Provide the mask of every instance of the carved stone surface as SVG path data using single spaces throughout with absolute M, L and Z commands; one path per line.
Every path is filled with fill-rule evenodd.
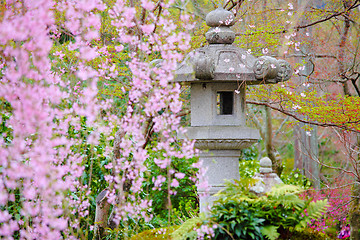
M 257 84 L 261 82 L 255 78 L 253 68 L 256 58 L 242 49 L 229 44 L 211 44 L 209 45 L 198 49 L 188 55 L 185 60 L 178 67 L 176 71 L 176 77 L 174 81 L 179 82 L 185 82 L 185 83 L 210 81 L 213 82 L 223 82 L 246 81 L 247 84 Z M 212 74 L 203 74 L 203 71 L 207 73 L 212 72 Z M 204 60 L 204 56 L 206 56 L 207 60 Z
M 207 41 L 211 44 L 230 44 L 234 42 L 235 38 L 235 33 L 227 27 L 214 27 L 216 28 L 211 28 L 205 35 Z
M 261 80 L 268 80 L 263 82 L 266 83 L 276 83 L 282 81 L 287 81 L 290 77 L 292 73 L 292 70 L 290 64 L 284 60 L 278 60 L 272 57 L 266 56 L 262 56 L 257 59 L 254 65 L 253 69 L 255 74 L 255 78 Z
M 258 79 L 263 80 L 272 79 L 276 78 L 278 72 L 280 68 L 280 67 L 277 60 L 275 58 L 267 56 L 263 56 L 259 58 L 258 58 L 255 63 L 253 69 L 255 74 L 255 78 Z
M 276 79 L 277 82 L 285 81 L 289 80 L 292 74 L 292 68 L 290 64 L 286 61 L 281 59 L 278 61 L 280 68 L 277 74 Z
M 203 167 L 207 169 L 206 176 L 207 174 L 207 183 L 209 187 L 209 197 L 200 197 L 200 211 L 205 212 L 209 204 L 211 205 L 212 201 L 217 198 L 214 196 L 210 196 L 225 188 L 226 181 L 231 181 L 234 179 L 240 179 L 239 168 L 239 160 L 240 150 L 211 150 L 209 151 L 202 151 L 200 154 L 200 158 L 203 163 Z M 203 188 L 198 188 L 198 193 L 204 193 L 205 189 Z M 199 185 L 205 186 L 205 184 L 201 184 Z
M 195 55 L 194 67 L 195 73 L 195 77 L 199 79 L 213 79 L 214 77 L 214 72 L 215 68 L 214 59 L 209 58 L 206 54 L 202 53 L 198 53 L 200 54 Z
M 187 131 L 184 135 L 189 139 L 208 140 L 212 139 L 227 140 L 238 140 L 247 139 L 258 140 L 260 136 L 259 137 L 259 132 L 255 129 L 247 127 L 241 126 L 218 126 L 212 125 L 214 126 L 206 126 L 190 127 L 186 127 Z
M 272 163 L 270 159 L 271 158 L 265 157 L 260 160 L 260 168 L 259 170 L 261 174 L 270 173 L 272 173 Z
M 243 139 L 235 140 L 231 139 L 227 140 L 221 139 L 207 139 L 205 140 L 196 140 L 195 145 L 195 147 L 201 150 L 211 149 L 214 150 L 221 150 L 219 149 L 228 150 L 233 150 L 247 148 L 249 147 L 254 143 L 258 141 L 254 139 Z

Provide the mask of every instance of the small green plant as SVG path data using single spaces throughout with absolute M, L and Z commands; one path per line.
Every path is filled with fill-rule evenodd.
M 310 180 L 304 175 L 303 175 L 299 169 L 297 169 L 292 171 L 287 174 L 282 174 L 281 177 L 282 181 L 286 184 L 295 185 L 300 187 L 304 189 L 308 189 L 310 188 L 312 184 Z
M 257 155 L 256 151 L 253 146 L 252 148 L 242 150 L 240 159 L 239 164 L 239 169 L 240 177 L 241 179 L 246 178 L 252 178 L 255 174 L 255 173 L 259 171 L 260 165 L 258 160 L 257 159 Z
M 159 228 L 147 230 L 140 233 L 130 238 L 132 239 L 129 240 L 164 240 L 173 239 L 170 237 L 174 230 L 175 230 L 179 227 L 177 226 L 172 226 L 174 227 L 163 228 Z

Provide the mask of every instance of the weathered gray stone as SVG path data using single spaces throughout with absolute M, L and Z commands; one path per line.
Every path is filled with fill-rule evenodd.
M 205 34 L 206 40 L 207 40 L 209 44 L 230 44 L 234 42 L 235 38 L 235 33 L 227 27 L 213 27 Z
M 211 151 L 202 151 L 200 154 L 200 158 L 203 162 L 203 167 L 207 168 L 208 185 L 210 186 L 209 193 L 210 196 L 204 197 L 200 197 L 200 212 L 206 212 L 208 207 L 209 207 L 215 198 L 211 197 L 220 190 L 224 189 L 226 181 L 230 181 L 234 179 L 240 179 L 239 172 L 235 169 L 239 170 L 239 165 L 238 158 L 240 154 L 240 150 L 216 150 L 212 149 Z M 203 193 L 206 189 L 198 189 L 198 192 Z
M 226 26 L 230 26 L 234 25 L 235 21 L 235 17 L 233 13 L 224 9 L 220 7 L 216 9 L 207 14 L 206 19 L 206 24 L 211 27 Z

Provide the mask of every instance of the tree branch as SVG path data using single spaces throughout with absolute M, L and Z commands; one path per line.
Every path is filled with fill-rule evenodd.
M 293 118 L 298 121 L 307 124 L 314 125 L 324 127 L 333 127 L 338 128 L 349 131 L 353 132 L 360 133 L 360 131 L 346 127 L 341 125 L 329 123 L 322 123 L 311 121 L 305 120 L 281 108 L 278 108 L 271 105 L 270 103 L 260 102 L 251 101 L 247 100 L 246 102 L 247 104 L 251 104 L 263 106 L 267 106 L 272 109 L 282 113 Z M 354 123 L 359 123 L 357 122 L 351 122 Z
M 321 19 L 317 21 L 307 24 L 295 27 L 296 30 L 303 29 L 301 28 L 305 28 L 321 23 L 327 21 L 338 16 L 339 16 L 343 15 L 347 13 L 351 10 L 359 6 L 360 6 L 359 0 L 355 0 L 353 4 L 352 4 L 347 8 L 343 11 L 341 12 L 335 13 L 323 19 Z

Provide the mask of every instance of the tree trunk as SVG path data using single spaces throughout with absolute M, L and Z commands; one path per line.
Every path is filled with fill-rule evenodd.
M 354 199 L 353 200 L 350 206 L 351 211 L 350 209 L 349 219 L 351 230 L 351 240 L 360 240 L 360 197 L 359 199 L 360 193 L 360 183 L 358 180 L 354 185 L 352 189 L 352 195 Z
M 272 167 L 275 173 L 280 177 L 283 170 L 283 168 L 282 161 L 279 155 L 275 153 L 276 150 L 274 149 L 272 140 L 273 136 L 272 131 L 272 123 L 271 110 L 269 107 L 265 106 L 266 124 L 265 130 L 266 132 L 265 136 L 266 136 L 264 140 L 265 142 L 266 151 L 268 156 L 272 162 Z
M 97 196 L 96 201 L 95 224 L 94 231 L 94 240 L 100 240 L 104 238 L 105 236 L 105 229 L 107 226 L 109 216 L 109 212 L 111 204 L 107 201 L 107 193 L 108 191 L 109 190 L 105 189 Z
M 110 215 L 110 209 L 111 205 L 107 200 L 107 195 L 108 189 L 104 189 L 103 191 L 99 193 L 96 199 L 95 221 L 94 232 L 94 236 L 93 240 L 100 240 L 105 238 L 106 236 L 105 228 L 110 227 L 108 226 L 114 222 L 112 220 L 114 208 Z M 115 135 L 112 159 L 114 167 L 116 164 L 116 159 L 120 158 L 121 157 L 120 150 L 120 144 L 121 140 L 125 135 L 125 134 L 122 130 L 118 130 Z M 113 188 L 109 185 L 109 189 Z
M 317 127 L 312 125 L 312 131 L 306 131 L 302 128 L 305 126 L 303 123 L 300 123 L 295 126 L 294 130 L 295 144 L 295 151 L 294 168 L 299 170 L 308 178 L 312 180 L 313 185 L 315 189 L 320 189 L 320 167 L 318 161 L 319 157 L 319 153 L 317 135 L 318 137 L 317 131 Z

